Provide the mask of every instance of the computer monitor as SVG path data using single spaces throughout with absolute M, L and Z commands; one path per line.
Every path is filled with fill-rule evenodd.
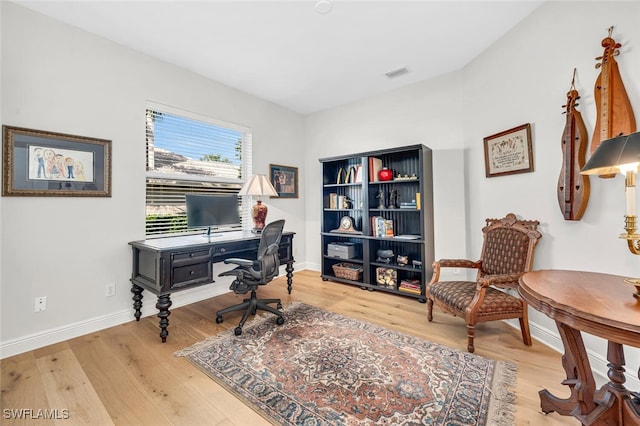
M 238 199 L 237 195 L 212 195 L 186 194 L 187 226 L 190 228 L 208 228 L 207 236 L 211 236 L 211 228 L 218 230 L 224 228 L 237 228 L 241 227 L 241 222 Z

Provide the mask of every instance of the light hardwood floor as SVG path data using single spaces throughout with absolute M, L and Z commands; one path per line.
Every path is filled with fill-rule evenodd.
M 222 324 L 215 324 L 215 311 L 238 302 L 241 296 L 229 293 L 171 311 L 168 342 L 162 344 L 159 337 L 158 319 L 152 316 L 5 359 L 1 361 L 1 425 L 36 424 L 155 425 L 268 425 L 265 420 L 189 363 L 186 359 L 172 356 L 173 352 L 226 329 L 236 327 L 241 313 L 228 314 Z M 358 287 L 322 281 L 316 271 L 302 271 L 295 274 L 292 295 L 287 295 L 285 278 L 281 277 L 259 290 L 259 296 L 281 298 L 284 304 L 300 301 L 345 315 L 361 319 L 459 349 L 466 350 L 466 329 L 462 320 L 443 314 L 434 308 L 434 322 L 428 323 L 426 319 L 426 306 L 411 298 L 362 290 Z M 580 422 L 552 413 L 544 416 L 539 409 L 538 391 L 545 387 L 561 398 L 568 396 L 568 390 L 559 383 L 565 378 L 560 354 L 535 341 L 531 348 L 522 344 L 520 331 L 499 322 L 479 325 L 476 330 L 476 353 L 490 358 L 514 361 L 517 365 L 517 386 L 516 425 L 572 425 Z M 69 418 L 55 421 L 6 419 L 7 409 L 56 409 L 61 418 L 67 409 Z M 145 304 L 155 303 L 155 297 L 145 292 Z

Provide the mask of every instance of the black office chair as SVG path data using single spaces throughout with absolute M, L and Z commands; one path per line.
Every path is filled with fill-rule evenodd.
M 278 251 L 285 220 L 279 220 L 268 224 L 263 228 L 257 254 L 257 259 L 253 260 L 234 258 L 225 259 L 224 264 L 237 264 L 236 268 L 219 274 L 219 276 L 236 276 L 229 288 L 237 294 L 245 294 L 251 290 L 251 297 L 244 299 L 242 303 L 219 310 L 216 315 L 216 324 L 224 321 L 223 315 L 233 311 L 246 310 L 238 326 L 234 331 L 236 336 L 241 335 L 243 326 L 250 314 L 255 315 L 258 309 L 270 312 L 278 316 L 276 323 L 281 326 L 284 322 L 284 315 L 280 310 L 282 306 L 280 299 L 257 299 L 255 290 L 261 285 L 265 285 L 278 275 L 280 263 Z M 277 304 L 277 310 L 268 304 Z

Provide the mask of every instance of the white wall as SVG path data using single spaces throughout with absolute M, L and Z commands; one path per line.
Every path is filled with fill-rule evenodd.
M 436 258 L 441 253 L 448 253 L 452 256 L 464 256 L 466 252 L 464 229 L 465 219 L 463 165 L 463 124 L 460 112 L 461 88 L 460 74 L 453 73 L 442 77 L 419 83 L 379 96 L 309 116 L 307 120 L 307 160 L 305 166 L 308 175 L 306 192 L 308 196 L 305 204 L 307 227 L 307 261 L 309 266 L 320 270 L 321 248 L 320 243 L 321 181 L 321 170 L 319 158 L 413 144 L 423 144 L 433 150 L 435 245 Z
M 563 109 L 571 82 L 573 69 L 577 69 L 576 87 L 582 97 L 577 108 L 581 113 L 591 137 L 596 119 L 596 109 L 593 91 L 598 72 L 595 58 L 603 54 L 601 43 L 611 25 L 615 26 L 612 37 L 622 45 L 617 61 L 636 117 L 640 117 L 640 29 L 637 22 L 640 15 L 640 2 L 547 2 L 464 70 L 464 143 L 467 171 L 466 186 L 469 205 L 473 207 L 467 211 L 470 229 L 479 229 L 485 217 L 509 211 L 540 220 L 543 236 L 537 249 L 534 264 L 535 269 L 566 269 L 602 272 L 626 276 L 640 276 L 640 259 L 629 252 L 625 241 L 618 238 L 624 227 L 624 179 L 619 175 L 614 179 L 591 178 L 591 194 L 586 212 L 581 221 L 565 221 L 557 201 L 556 187 L 562 164 L 561 138 L 565 124 Z M 484 178 L 483 137 L 525 123 L 532 123 L 535 172 L 488 179 Z M 588 335 L 585 339 L 595 368 L 605 372 L 606 342 Z M 538 312 L 532 310 L 530 320 L 537 328 L 539 338 L 549 333 L 556 337 L 547 340 L 561 349 L 554 323 Z M 640 351 L 625 347 L 628 373 L 636 378 L 640 359 Z M 470 247 L 479 247 L 481 234 L 469 233 Z M 629 303 L 634 303 L 630 287 Z
M 12 3 L 0 2 L 2 45 L 1 107 L 3 124 L 113 140 L 113 194 L 111 198 L 2 197 L 0 227 L 2 231 L 0 290 L 1 312 L 0 345 L 3 357 L 94 330 L 132 320 L 130 285 L 131 263 L 129 241 L 144 238 L 145 198 L 145 101 L 150 100 L 253 128 L 254 173 L 267 173 L 269 163 L 300 167 L 301 199 L 265 200 L 270 209 L 269 219 L 286 218 L 288 230 L 295 231 L 294 256 L 301 261 L 305 259 L 304 192 L 306 175 L 304 169 L 304 121 L 300 115 L 61 23 Z M 220 284 L 174 294 L 174 308 L 188 301 L 228 291 L 228 284 Z M 48 296 L 47 311 L 34 314 L 34 299 L 38 296 Z M 155 298 L 146 292 L 144 314 L 154 313 Z M 116 297 L 105 298 L 105 285 L 115 280 L 117 288 Z M 296 267 L 305 267 L 302 261 Z
M 435 257 L 464 257 L 475 259 L 480 255 L 483 220 L 513 212 L 521 217 L 540 220 L 543 237 L 536 252 L 534 269 L 577 269 L 640 277 L 640 260 L 629 253 L 625 242 L 616 238 L 623 230 L 624 201 L 622 177 L 611 180 L 591 178 L 591 200 L 582 221 L 565 221 L 557 203 L 556 187 L 562 163 L 561 138 L 565 122 L 563 110 L 574 67 L 579 70 L 576 85 L 582 96 L 579 108 L 591 133 L 595 123 L 594 84 L 597 74 L 595 57 L 602 54 L 601 42 L 611 25 L 615 25 L 614 38 L 623 44 L 618 60 L 631 101 L 640 117 L 640 27 L 636 24 L 640 13 L 640 3 L 547 2 L 460 72 L 417 84 L 376 97 L 312 115 L 307 120 L 307 168 L 309 177 L 306 190 L 309 195 L 306 205 L 308 263 L 319 269 L 320 252 L 319 227 L 320 197 L 320 168 L 317 158 L 422 142 L 434 150 Z M 485 178 L 483 137 L 529 122 L 533 127 L 534 173 Z M 530 318 L 533 336 L 562 351 L 562 346 L 554 322 L 532 309 Z M 606 342 L 588 335 L 585 339 L 593 366 L 603 379 L 606 373 Z M 625 347 L 628 375 L 632 388 L 636 386 L 640 351 Z M 629 303 L 634 303 L 630 288 Z

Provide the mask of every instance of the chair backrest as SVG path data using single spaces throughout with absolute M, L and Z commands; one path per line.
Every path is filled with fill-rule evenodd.
M 530 271 L 532 266 L 534 249 L 538 241 L 541 237 L 541 233 L 537 229 L 539 221 L 523 220 L 518 220 L 514 214 L 508 213 L 505 218 L 497 219 L 486 219 L 486 225 L 482 230 L 484 234 L 484 239 L 481 257 L 482 265 L 478 273 L 478 278 L 488 275 L 520 273 Z
M 279 272 L 279 244 L 282 236 L 285 220 L 277 220 L 266 225 L 263 229 L 257 255 L 257 261 L 262 272 L 262 281 L 265 282 L 277 276 Z

